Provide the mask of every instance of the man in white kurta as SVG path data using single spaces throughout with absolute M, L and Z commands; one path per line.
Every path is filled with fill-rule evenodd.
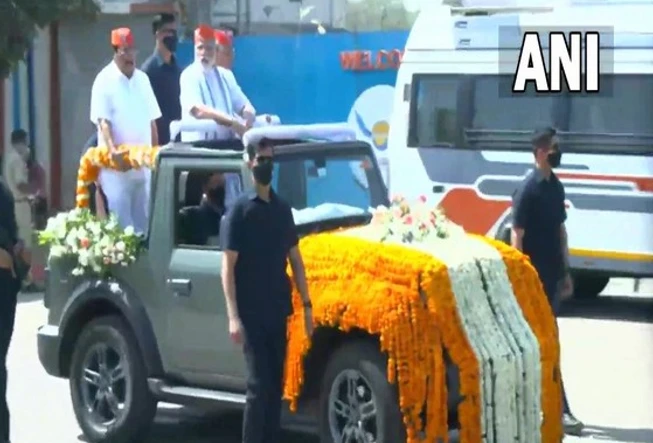
M 255 119 L 255 110 L 229 70 L 215 65 L 216 42 L 214 29 L 206 25 L 200 25 L 195 31 L 194 35 L 195 53 L 195 62 L 183 70 L 180 77 L 180 101 L 182 112 L 182 119 L 190 117 L 206 120 L 213 120 L 216 124 L 214 131 L 206 132 L 196 132 L 182 131 L 181 136 L 182 142 L 189 142 L 201 140 L 226 140 L 242 136 L 246 130 L 250 128 Z M 241 186 L 238 175 L 229 173 L 226 177 L 226 204 L 228 208 L 240 192 Z
M 96 77 L 92 88 L 90 118 L 92 122 L 98 126 L 98 145 L 108 147 L 116 159 L 121 152 L 131 146 L 150 146 L 158 144 L 155 120 L 162 116 L 147 74 L 135 68 L 135 52 L 132 32 L 127 28 L 120 28 L 112 31 L 111 40 L 114 51 L 114 58 Z M 110 212 L 115 214 L 122 227 L 132 226 L 138 233 L 146 233 L 148 226 L 149 198 L 151 170 L 145 168 L 134 170 L 121 163 L 121 170 L 102 169 L 100 173 L 99 182 L 106 196 Z

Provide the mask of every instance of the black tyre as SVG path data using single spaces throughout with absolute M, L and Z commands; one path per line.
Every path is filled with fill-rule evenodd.
M 377 443 L 396 443 L 405 441 L 405 430 L 398 404 L 397 387 L 387 382 L 387 370 L 386 359 L 379 350 L 377 345 L 364 341 L 356 341 L 344 345 L 334 352 L 328 363 L 323 380 L 320 402 L 320 443 L 332 443 L 366 441 L 373 441 Z M 346 434 L 350 438 L 342 438 Z
M 89 442 L 94 443 L 143 443 L 154 418 L 157 403 L 152 397 L 149 391 L 145 367 L 136 341 L 129 326 L 118 316 L 110 316 L 94 320 L 84 327 L 76 343 L 71 363 L 70 380 L 71 397 L 75 414 L 79 425 Z
M 597 297 L 606 287 L 610 281 L 609 277 L 594 274 L 584 273 L 580 273 L 573 276 L 574 284 L 574 298 L 588 299 Z

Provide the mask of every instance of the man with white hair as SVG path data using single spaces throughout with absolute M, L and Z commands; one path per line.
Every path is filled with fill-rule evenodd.
M 199 119 L 213 120 L 217 125 L 216 130 L 209 133 L 182 131 L 181 140 L 186 142 L 201 140 L 225 140 L 241 136 L 254 123 L 256 112 L 231 73 L 219 66 L 215 66 L 215 55 L 216 51 L 215 32 L 212 28 L 206 25 L 200 25 L 195 31 L 194 35 L 195 51 L 195 61 L 182 72 L 180 79 L 180 100 L 182 111 L 182 119 L 189 116 Z M 242 117 L 246 121 L 242 124 L 238 116 Z
M 217 125 L 214 131 L 206 132 L 181 131 L 181 139 L 184 143 L 201 140 L 227 140 L 242 136 L 254 123 L 256 116 L 256 111 L 237 83 L 231 71 L 215 64 L 216 50 L 215 30 L 207 25 L 199 25 L 194 33 L 195 55 L 195 62 L 189 66 L 181 73 L 180 82 L 180 101 L 183 119 L 190 117 L 202 120 L 213 120 Z M 235 174 L 227 174 L 226 179 L 226 207 L 230 206 L 242 189 L 239 176 Z

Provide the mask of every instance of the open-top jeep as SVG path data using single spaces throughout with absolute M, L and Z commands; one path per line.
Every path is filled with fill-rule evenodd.
M 504 443 L 506 435 L 513 435 L 512 441 L 558 443 L 560 408 L 545 399 L 555 397 L 559 354 L 554 321 L 544 302 L 537 276 L 522 255 L 501 244 L 461 235 L 447 240 L 440 217 L 426 211 L 424 223 L 407 230 L 413 217 L 402 203 L 383 215 L 398 218 L 402 231 L 383 222 L 369 224 L 373 216 L 369 209 L 391 205 L 370 145 L 355 141 L 311 141 L 311 130 L 288 127 L 276 132 L 273 188 L 294 208 L 314 311 L 316 330 L 310 340 L 302 334 L 300 304 L 295 293 L 295 312 L 289 319 L 289 340 L 284 393 L 300 422 L 315 428 L 323 442 L 361 442 L 396 443 L 444 437 L 449 427 L 460 425 L 462 442 L 478 443 L 482 433 L 494 433 L 486 441 Z M 142 442 L 155 414 L 157 401 L 198 406 L 223 403 L 241 406 L 245 404 L 246 370 L 242 350 L 230 341 L 220 273 L 222 251 L 214 238 L 203 244 L 185 244 L 182 219 L 202 196 L 193 179 L 198 173 L 219 172 L 239 177 L 245 192 L 252 186 L 241 143 L 201 142 L 194 144 L 174 144 L 158 152 L 152 186 L 150 226 L 143 251 L 132 265 L 113 269 L 111 276 L 73 275 L 69 258 L 50 259 L 44 302 L 49 311 L 47 324 L 38 329 L 38 347 L 41 363 L 50 375 L 69 379 L 73 405 L 80 427 L 91 442 Z M 510 335 L 516 345 L 508 348 L 501 339 Z M 504 423 L 504 435 L 494 423 Z M 275 138 L 260 128 L 259 135 Z M 470 251 L 463 259 L 459 250 Z

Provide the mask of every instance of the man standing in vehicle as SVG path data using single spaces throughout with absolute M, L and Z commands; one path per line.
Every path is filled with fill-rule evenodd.
M 224 68 L 215 65 L 215 58 L 216 46 L 214 29 L 206 25 L 200 25 L 195 31 L 194 35 L 195 51 L 195 62 L 183 70 L 180 77 L 180 98 L 182 117 L 189 116 L 199 119 L 214 120 L 218 125 L 215 131 L 208 133 L 181 131 L 181 141 L 191 141 L 215 139 L 220 140 L 227 140 L 243 134 L 255 122 L 255 110 L 232 75 L 227 75 Z M 245 121 L 245 125 L 236 117 L 241 116 Z
M 243 427 L 243 443 L 280 443 L 280 426 L 284 364 L 286 352 L 286 321 L 292 310 L 291 295 L 291 285 L 285 268 L 289 258 L 295 283 L 303 301 L 306 332 L 309 337 L 312 333 L 312 307 L 308 292 L 303 261 L 298 246 L 298 236 L 290 206 L 271 189 L 273 166 L 273 148 L 270 143 L 262 142 L 247 148 L 248 164 L 254 178 L 254 191 L 242 195 L 229 211 L 221 232 L 223 247 L 222 283 L 224 288 L 229 324 L 229 335 L 236 344 L 242 343 L 247 366 L 247 397 Z
M 175 17 L 171 14 L 165 13 L 156 16 L 152 23 L 152 31 L 155 37 L 155 46 L 154 53 L 142 64 L 141 69 L 148 75 L 162 115 L 156 122 L 159 140 L 159 144 L 164 145 L 170 142 L 170 122 L 181 118 L 181 108 L 179 102 L 180 90 L 179 82 L 181 71 L 175 56 L 178 40 Z
M 227 30 L 215 29 L 216 49 L 215 64 L 231 72 L 233 65 L 234 54 L 233 43 L 233 32 Z
M 116 215 L 121 226 L 133 226 L 137 232 L 146 233 L 148 225 L 148 203 L 151 172 L 145 169 L 133 170 L 123 159 L 127 148 L 135 146 L 150 146 L 159 144 L 156 120 L 162 116 L 149 80 L 146 74 L 135 67 L 135 57 L 136 53 L 132 31 L 128 28 L 118 28 L 111 31 L 111 43 L 114 53 L 113 59 L 96 77 L 92 87 L 91 100 L 90 119 L 98 127 L 98 145 L 107 147 L 120 170 L 102 169 L 98 181 L 107 198 L 109 210 Z
M 215 65 L 216 43 L 215 30 L 207 25 L 200 25 L 195 31 L 194 37 L 195 45 L 195 62 L 182 71 L 180 79 L 180 100 L 182 112 L 182 116 L 191 116 L 198 119 L 214 120 L 217 124 L 216 131 L 208 133 L 181 131 L 181 141 L 211 140 L 227 140 L 242 136 L 255 123 L 256 111 L 237 83 L 231 71 Z M 232 174 L 226 174 L 226 204 L 229 208 L 241 191 L 239 177 Z
M 565 194 L 564 187 L 552 170 L 560 165 L 561 155 L 556 138 L 556 130 L 552 128 L 544 128 L 535 132 L 532 139 L 535 167 L 524 179 L 513 196 L 512 214 L 513 220 L 511 239 L 512 246 L 522 251 L 529 256 L 533 265 L 537 270 L 553 312 L 557 314 L 560 307 L 561 299 L 570 295 L 573 291 L 573 284 L 569 271 L 569 257 L 565 222 L 567 217 L 565 205 Z M 584 425 L 571 413 L 563 384 L 561 379 L 563 408 L 563 424 L 565 432 L 571 435 L 580 435 Z

